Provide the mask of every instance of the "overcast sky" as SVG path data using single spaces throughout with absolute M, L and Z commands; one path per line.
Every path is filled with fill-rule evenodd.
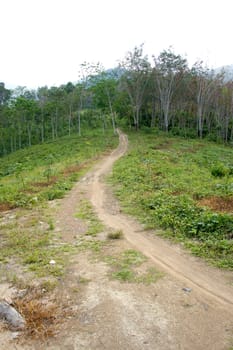
M 118 61 L 124 57 L 127 51 L 131 51 L 134 47 L 144 43 L 145 53 L 149 55 L 158 55 L 162 50 L 172 46 L 175 52 L 186 57 L 191 65 L 198 59 L 202 59 L 211 67 L 216 67 L 228 64 L 233 64 L 233 23 L 232 16 L 233 0 L 108 0 L 0 0 L 0 31 L 1 35 L 0 46 L 0 81 L 5 82 L 8 87 L 20 85 L 32 88 L 47 85 L 58 85 L 71 81 L 77 81 L 79 65 L 85 61 L 92 62 L 100 62 L 107 68 L 116 66 Z

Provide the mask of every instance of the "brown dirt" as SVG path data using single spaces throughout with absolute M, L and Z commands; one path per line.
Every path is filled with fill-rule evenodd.
M 14 206 L 9 203 L 5 202 L 4 203 L 0 203 L 0 212 L 4 212 L 14 209 Z
M 79 172 L 81 170 L 87 166 L 87 163 L 84 163 L 80 165 L 73 165 L 65 168 L 63 171 L 64 176 L 66 176 L 66 177 L 71 175 L 71 174 Z
M 153 147 L 153 149 L 157 150 L 161 150 L 170 148 L 173 143 L 173 141 L 171 140 L 167 140 L 165 141 L 160 143 Z
M 65 317 L 62 326 L 57 328 L 56 337 L 39 342 L 27 340 L 22 344 L 11 340 L 11 335 L 5 334 L 4 338 L 0 338 L 0 349 L 71 350 L 139 350 L 143 349 L 158 350 L 229 350 L 233 345 L 233 277 L 231 272 L 224 272 L 209 266 L 199 259 L 190 255 L 179 246 L 167 242 L 158 237 L 154 233 L 145 231 L 135 220 L 121 213 L 119 204 L 113 196 L 110 187 L 104 183 L 104 176 L 109 173 L 114 162 L 127 151 L 127 136 L 120 134 L 120 145 L 111 155 L 107 156 L 100 162 L 78 183 L 67 197 L 62 201 L 56 217 L 56 232 L 60 232 L 64 241 L 72 243 L 86 231 L 85 223 L 74 217 L 80 202 L 84 198 L 89 199 L 99 217 L 106 226 L 106 232 L 101 233 L 97 238 L 103 242 L 104 246 L 99 254 L 85 250 L 73 257 L 65 276 L 61 281 L 52 298 L 65 305 L 72 311 L 69 317 Z M 113 268 L 104 261 L 104 256 L 118 256 L 127 249 L 135 249 L 142 252 L 149 259 L 139 268 L 144 269 L 154 267 L 164 273 L 164 277 L 151 284 L 120 282 L 109 277 Z M 105 242 L 107 233 L 110 230 L 123 230 L 124 239 Z
M 57 178 L 56 176 L 52 176 L 48 181 L 35 182 L 31 183 L 32 186 L 37 187 L 47 187 L 56 183 L 57 182 Z
M 213 210 L 216 211 L 221 212 L 225 212 L 232 213 L 233 211 L 233 199 L 232 197 L 226 198 L 214 196 L 206 198 L 204 198 L 198 201 L 198 204 L 201 206 L 208 207 Z

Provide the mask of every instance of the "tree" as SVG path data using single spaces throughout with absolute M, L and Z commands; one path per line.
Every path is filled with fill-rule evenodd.
M 96 107 L 100 109 L 103 113 L 110 113 L 112 125 L 114 133 L 115 135 L 116 131 L 116 112 L 114 108 L 114 104 L 116 100 L 117 95 L 117 91 L 118 81 L 116 76 L 115 78 L 114 72 L 110 73 L 103 70 L 100 73 L 94 77 L 94 80 L 92 77 L 93 87 L 92 85 L 92 90 L 94 93 L 94 102 Z
M 11 91 L 5 88 L 5 84 L 2 82 L 0 82 L 0 106 L 2 106 L 6 104 L 9 100 L 11 95 Z
M 154 56 L 154 67 L 153 71 L 155 83 L 157 87 L 161 106 L 161 110 L 163 114 L 164 124 L 164 128 L 167 133 L 170 121 L 170 113 L 169 115 L 172 100 L 174 93 L 178 87 L 187 69 L 187 60 L 182 58 L 180 55 L 176 55 L 169 49 L 161 52 L 157 59 Z
M 128 52 L 124 59 L 120 64 L 120 66 L 123 70 L 123 74 L 121 78 L 122 86 L 127 92 L 129 97 L 130 102 L 133 113 L 133 119 L 134 125 L 136 130 L 138 130 L 140 123 L 140 111 L 142 106 L 145 89 L 148 82 L 150 69 L 150 64 L 148 60 L 148 57 L 143 55 L 143 44 L 139 47 L 135 47 L 132 52 Z
M 28 141 L 28 146 L 32 146 L 32 132 L 35 122 L 35 116 L 38 107 L 36 101 L 27 99 L 24 97 L 19 97 L 15 100 L 14 104 L 14 108 L 18 117 L 18 130 L 19 144 L 19 148 L 23 147 L 22 146 L 22 138 L 21 138 L 26 132 Z
M 192 68 L 192 73 L 193 73 L 196 85 L 196 90 L 195 88 L 196 93 L 197 115 L 197 132 L 200 138 L 204 137 L 203 136 L 204 114 L 206 110 L 206 109 L 209 104 L 214 93 L 215 86 L 217 79 L 215 75 L 214 71 L 210 71 L 207 67 L 205 69 L 202 64 L 204 62 L 196 62 Z

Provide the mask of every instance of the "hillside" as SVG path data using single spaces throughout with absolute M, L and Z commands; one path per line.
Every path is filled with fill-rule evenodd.
M 0 258 L 1 262 L 0 291 L 2 298 L 13 305 L 23 316 L 26 322 L 25 328 L 12 337 L 12 330 L 0 323 L 0 346 L 12 350 L 17 346 L 18 350 L 41 349 L 81 348 L 85 350 L 120 349 L 139 350 L 145 347 L 153 349 L 155 343 L 158 350 L 188 348 L 202 350 L 229 349 L 232 345 L 232 267 L 232 232 L 233 228 L 232 207 L 232 148 L 204 141 L 172 137 L 160 132 L 131 132 L 128 136 L 120 132 L 118 148 L 112 131 L 95 130 L 82 137 L 75 135 L 42 145 L 22 150 L 2 158 L 0 186 L 2 204 L 0 216 L 1 238 Z M 189 254 L 187 249 L 211 263 L 225 269 L 220 270 Z M 113 196 L 112 189 L 119 198 L 120 202 Z
M 106 131 L 104 135 L 102 130 L 96 128 L 95 131 L 86 130 L 81 138 L 76 134 L 38 145 L 32 146 L 15 152 L 6 157 L 1 158 L 0 169 L 0 211 L 17 207 L 28 208 L 32 207 L 38 203 L 42 203 L 45 201 L 63 197 L 66 191 L 70 190 L 73 184 L 81 175 L 102 153 L 115 145 L 117 141 L 112 131 Z
M 219 67 L 215 69 L 215 70 L 217 74 L 223 72 L 224 72 L 225 77 L 225 81 L 229 81 L 233 80 L 233 65 L 228 65 L 220 67 Z
M 161 234 L 184 243 L 194 254 L 204 257 L 215 265 L 233 269 L 233 248 L 232 243 L 233 233 L 233 148 L 198 140 L 188 140 L 151 132 L 152 133 L 130 134 L 131 147 L 129 153 L 117 163 L 114 168 L 112 180 L 117 188 L 116 193 L 127 213 L 137 216 L 145 226 L 151 229 L 158 228 L 164 229 Z

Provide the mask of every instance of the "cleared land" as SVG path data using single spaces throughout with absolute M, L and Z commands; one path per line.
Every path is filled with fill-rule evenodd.
M 121 212 L 120 206 L 111 193 L 111 186 L 105 184 L 105 175 L 109 174 L 113 163 L 127 151 L 127 137 L 121 133 L 119 148 L 106 157 L 84 176 L 65 199 L 53 201 L 51 209 L 54 216 L 53 225 L 54 236 L 53 244 L 60 248 L 65 246 L 69 261 L 66 266 L 66 273 L 57 280 L 54 290 L 51 279 L 45 281 L 43 288 L 38 286 L 36 291 L 41 291 L 37 297 L 37 311 L 40 305 L 53 308 L 47 310 L 47 319 L 55 317 L 48 335 L 45 331 L 39 340 L 32 340 L 29 334 L 17 344 L 10 341 L 10 332 L 4 331 L 1 345 L 11 349 L 53 349 L 167 349 L 229 349 L 232 344 L 233 317 L 232 304 L 232 273 L 208 266 L 198 258 L 191 256 L 178 245 L 164 241 L 129 217 Z M 19 298 L 21 302 L 32 294 L 27 292 L 24 298 Z M 122 172 L 121 185 L 123 185 L 126 177 Z M 112 234 L 121 239 L 110 239 Z M 136 202 L 130 206 L 137 210 Z M 35 298 L 29 302 L 34 306 Z M 56 261 L 56 254 L 51 257 Z M 118 194 L 122 191 L 117 187 Z M 47 336 L 53 333 L 53 338 Z M 135 194 L 135 187 L 131 191 Z

